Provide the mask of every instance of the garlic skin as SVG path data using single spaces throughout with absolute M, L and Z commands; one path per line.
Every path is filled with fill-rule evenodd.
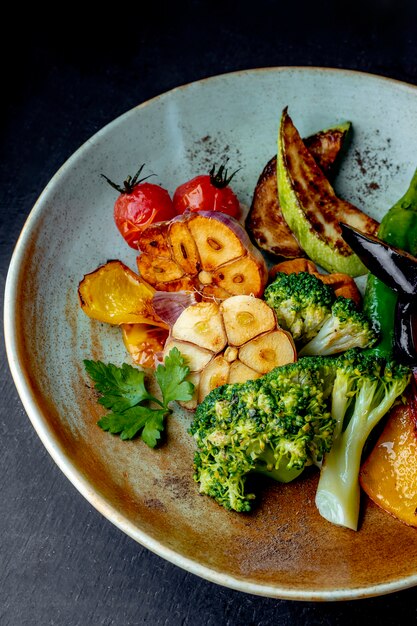
M 178 318 L 185 309 L 201 301 L 201 296 L 195 291 L 179 291 L 175 292 L 157 291 L 153 294 L 152 303 L 153 309 L 160 319 L 164 321 L 169 327 L 173 326 Z

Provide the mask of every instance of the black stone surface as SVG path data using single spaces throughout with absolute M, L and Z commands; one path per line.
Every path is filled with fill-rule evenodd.
M 178 85 L 228 71 L 266 66 L 299 65 L 347 68 L 371 72 L 417 84 L 417 4 L 412 1 L 372 0 L 311 3 L 258 0 L 248 3 L 191 1 L 187 2 L 157 2 L 133 7 L 122 4 L 99 10 L 60 5 L 42 14 L 36 7 L 9 6 L 0 41 L 2 67 L 0 157 L 0 275 L 2 299 L 8 265 L 17 237 L 34 202 L 55 171 L 81 144 L 104 125 L 137 104 Z M 134 542 L 109 523 L 82 498 L 51 460 L 26 416 L 12 382 L 2 342 L 0 360 L 0 625 L 5 626 L 41 625 L 126 626 L 134 624 L 232 626 L 382 624 L 414 624 L 417 620 L 417 589 L 411 589 L 383 597 L 351 602 L 317 604 L 274 600 L 247 595 L 210 584 L 162 560 Z

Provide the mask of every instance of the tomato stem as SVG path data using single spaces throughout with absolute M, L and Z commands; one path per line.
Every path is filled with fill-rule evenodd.
M 133 190 L 134 187 L 152 176 L 156 175 L 152 173 L 145 177 L 138 179 L 145 165 L 143 162 L 139 169 L 133 177 L 129 175 L 127 177 L 123 182 L 123 186 L 117 184 L 110 180 L 106 175 L 102 174 L 101 175 L 108 183 L 111 186 L 117 191 L 122 194 L 130 194 Z
M 233 177 L 241 168 L 236 169 L 229 177 L 227 171 L 226 166 L 228 159 L 226 159 L 225 163 L 220 166 L 216 173 L 216 164 L 213 165 L 210 171 L 210 181 L 215 188 L 221 189 L 227 187 L 230 183 Z

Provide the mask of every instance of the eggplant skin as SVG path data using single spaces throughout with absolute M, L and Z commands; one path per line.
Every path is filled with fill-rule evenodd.
M 279 204 L 277 182 L 277 157 L 275 156 L 268 161 L 259 177 L 255 188 L 250 210 L 247 217 L 245 226 L 255 244 L 260 248 L 275 258 L 291 258 L 304 257 L 305 253 L 285 221 Z M 350 128 L 350 122 L 346 123 L 336 127 L 321 131 L 303 140 L 306 146 L 325 175 L 329 178 L 334 171 L 335 164 Z
M 347 136 L 350 131 L 351 125 L 350 121 L 339 126 L 321 131 L 303 140 L 304 144 L 311 154 L 324 175 L 331 181 L 335 172 L 339 156 L 345 143 Z

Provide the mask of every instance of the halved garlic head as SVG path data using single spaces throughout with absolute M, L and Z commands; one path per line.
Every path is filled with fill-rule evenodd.
M 188 307 L 179 316 L 172 328 L 170 336 L 164 348 L 164 354 L 168 353 L 175 345 L 184 356 L 191 370 L 190 379 L 198 388 L 193 400 L 185 404 L 186 408 L 195 408 L 211 390 L 223 384 L 241 382 L 257 378 L 277 366 L 296 361 L 296 351 L 291 335 L 279 328 L 273 311 L 264 301 L 252 296 L 240 295 L 231 297 L 220 304 L 213 302 L 201 302 Z
M 266 265 L 261 253 L 254 247 L 242 225 L 233 218 L 223 213 L 199 211 L 185 213 L 168 222 L 153 224 L 143 230 L 138 237 L 138 245 L 141 253 L 137 260 L 138 269 L 143 279 L 158 290 L 165 291 L 194 290 L 206 296 L 221 299 L 240 294 L 253 294 L 257 296 L 263 292 L 267 279 Z

